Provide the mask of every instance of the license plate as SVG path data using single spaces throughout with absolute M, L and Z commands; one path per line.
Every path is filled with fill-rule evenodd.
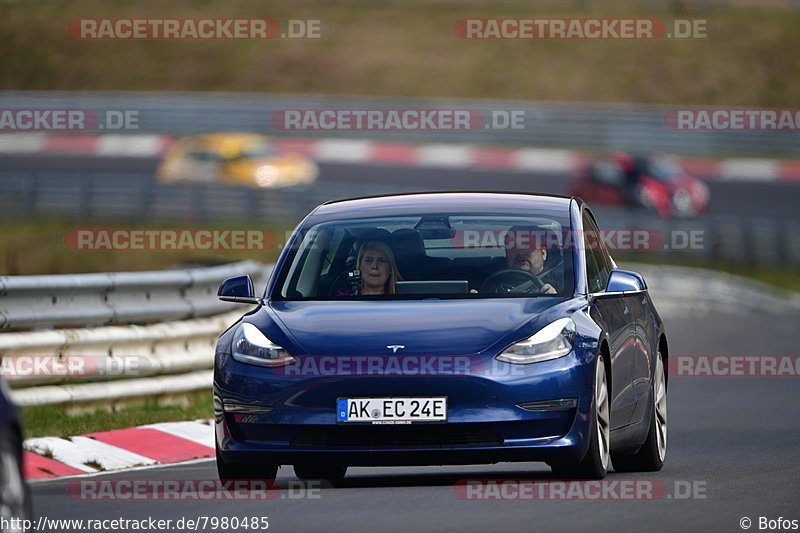
M 337 400 L 337 423 L 369 423 L 377 425 L 386 424 L 439 423 L 447 421 L 447 397 L 416 397 L 412 398 L 341 398 Z

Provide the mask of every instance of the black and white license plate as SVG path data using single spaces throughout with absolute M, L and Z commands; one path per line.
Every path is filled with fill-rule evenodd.
M 401 424 L 424 423 L 439 423 L 447 421 L 447 397 L 392 397 L 390 398 L 338 398 L 337 403 L 337 423 Z

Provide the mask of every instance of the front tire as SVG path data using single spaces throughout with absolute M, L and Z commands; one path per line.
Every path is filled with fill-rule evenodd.
M 609 451 L 610 435 L 610 406 L 604 358 L 601 353 L 597 358 L 596 362 L 594 392 L 589 448 L 583 460 L 576 465 L 553 465 L 553 472 L 556 476 L 575 479 L 602 479 L 606 477 L 610 455 Z
M 620 472 L 634 472 L 657 471 L 661 470 L 665 461 L 667 437 L 667 401 L 666 378 L 662 356 L 659 349 L 654 375 L 652 395 L 653 403 L 651 418 L 647 437 L 644 444 L 634 455 L 623 455 L 613 454 L 612 460 L 615 471 Z

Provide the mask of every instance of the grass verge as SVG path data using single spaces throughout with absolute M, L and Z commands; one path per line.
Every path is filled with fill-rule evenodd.
M 173 223 L 99 223 L 41 219 L 37 220 L 0 220 L 0 274 L 5 275 L 60 274 L 154 270 L 164 270 L 180 265 L 213 265 L 250 259 L 264 263 L 270 263 L 276 260 L 293 225 L 286 222 L 247 224 L 217 223 L 209 222 L 200 227 Z M 66 243 L 75 241 L 69 237 L 75 229 L 101 229 L 110 232 L 116 229 L 133 230 L 195 230 L 199 229 L 230 230 L 254 230 L 263 232 L 263 248 L 251 250 L 199 250 L 195 249 L 161 250 L 75 250 Z
M 317 1 L 233 0 L 227 2 L 138 0 L 111 3 L 103 0 L 76 0 L 69 2 L 5 2 L 0 25 L 0 90 L 118 90 L 215 91 L 427 97 L 470 97 L 504 99 L 655 103 L 695 105 L 797 107 L 800 65 L 800 36 L 797 12 L 764 5 L 711 5 L 707 2 L 653 2 L 614 0 L 603 2 L 497 0 L 492 2 L 463 1 L 387 0 L 377 4 L 366 0 Z M 701 39 L 607 40 L 463 40 L 454 35 L 453 24 L 461 18 L 616 18 L 705 19 L 709 37 Z M 231 40 L 83 40 L 71 38 L 66 28 L 70 20 L 90 18 L 262 18 L 283 19 L 321 20 L 321 39 Z
M 162 405 L 154 399 L 148 399 L 139 405 L 135 405 L 112 412 L 102 410 L 73 415 L 64 407 L 47 405 L 43 406 L 25 407 L 20 410 L 25 427 L 26 438 L 47 436 L 66 437 L 116 429 L 120 429 L 161 422 L 180 421 L 213 418 L 212 396 L 210 389 L 195 392 L 182 396 L 182 401 L 175 405 Z

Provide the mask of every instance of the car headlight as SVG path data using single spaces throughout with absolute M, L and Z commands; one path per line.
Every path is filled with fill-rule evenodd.
M 273 367 L 285 366 L 295 361 L 294 357 L 284 348 L 270 341 L 255 325 L 248 323 L 243 323 L 236 330 L 233 337 L 231 348 L 232 357 L 237 361 L 260 366 Z
M 527 364 L 555 359 L 565 356 L 571 351 L 575 336 L 575 324 L 571 318 L 562 318 L 547 325 L 528 338 L 514 344 L 498 355 L 496 359 L 504 362 L 516 364 Z

